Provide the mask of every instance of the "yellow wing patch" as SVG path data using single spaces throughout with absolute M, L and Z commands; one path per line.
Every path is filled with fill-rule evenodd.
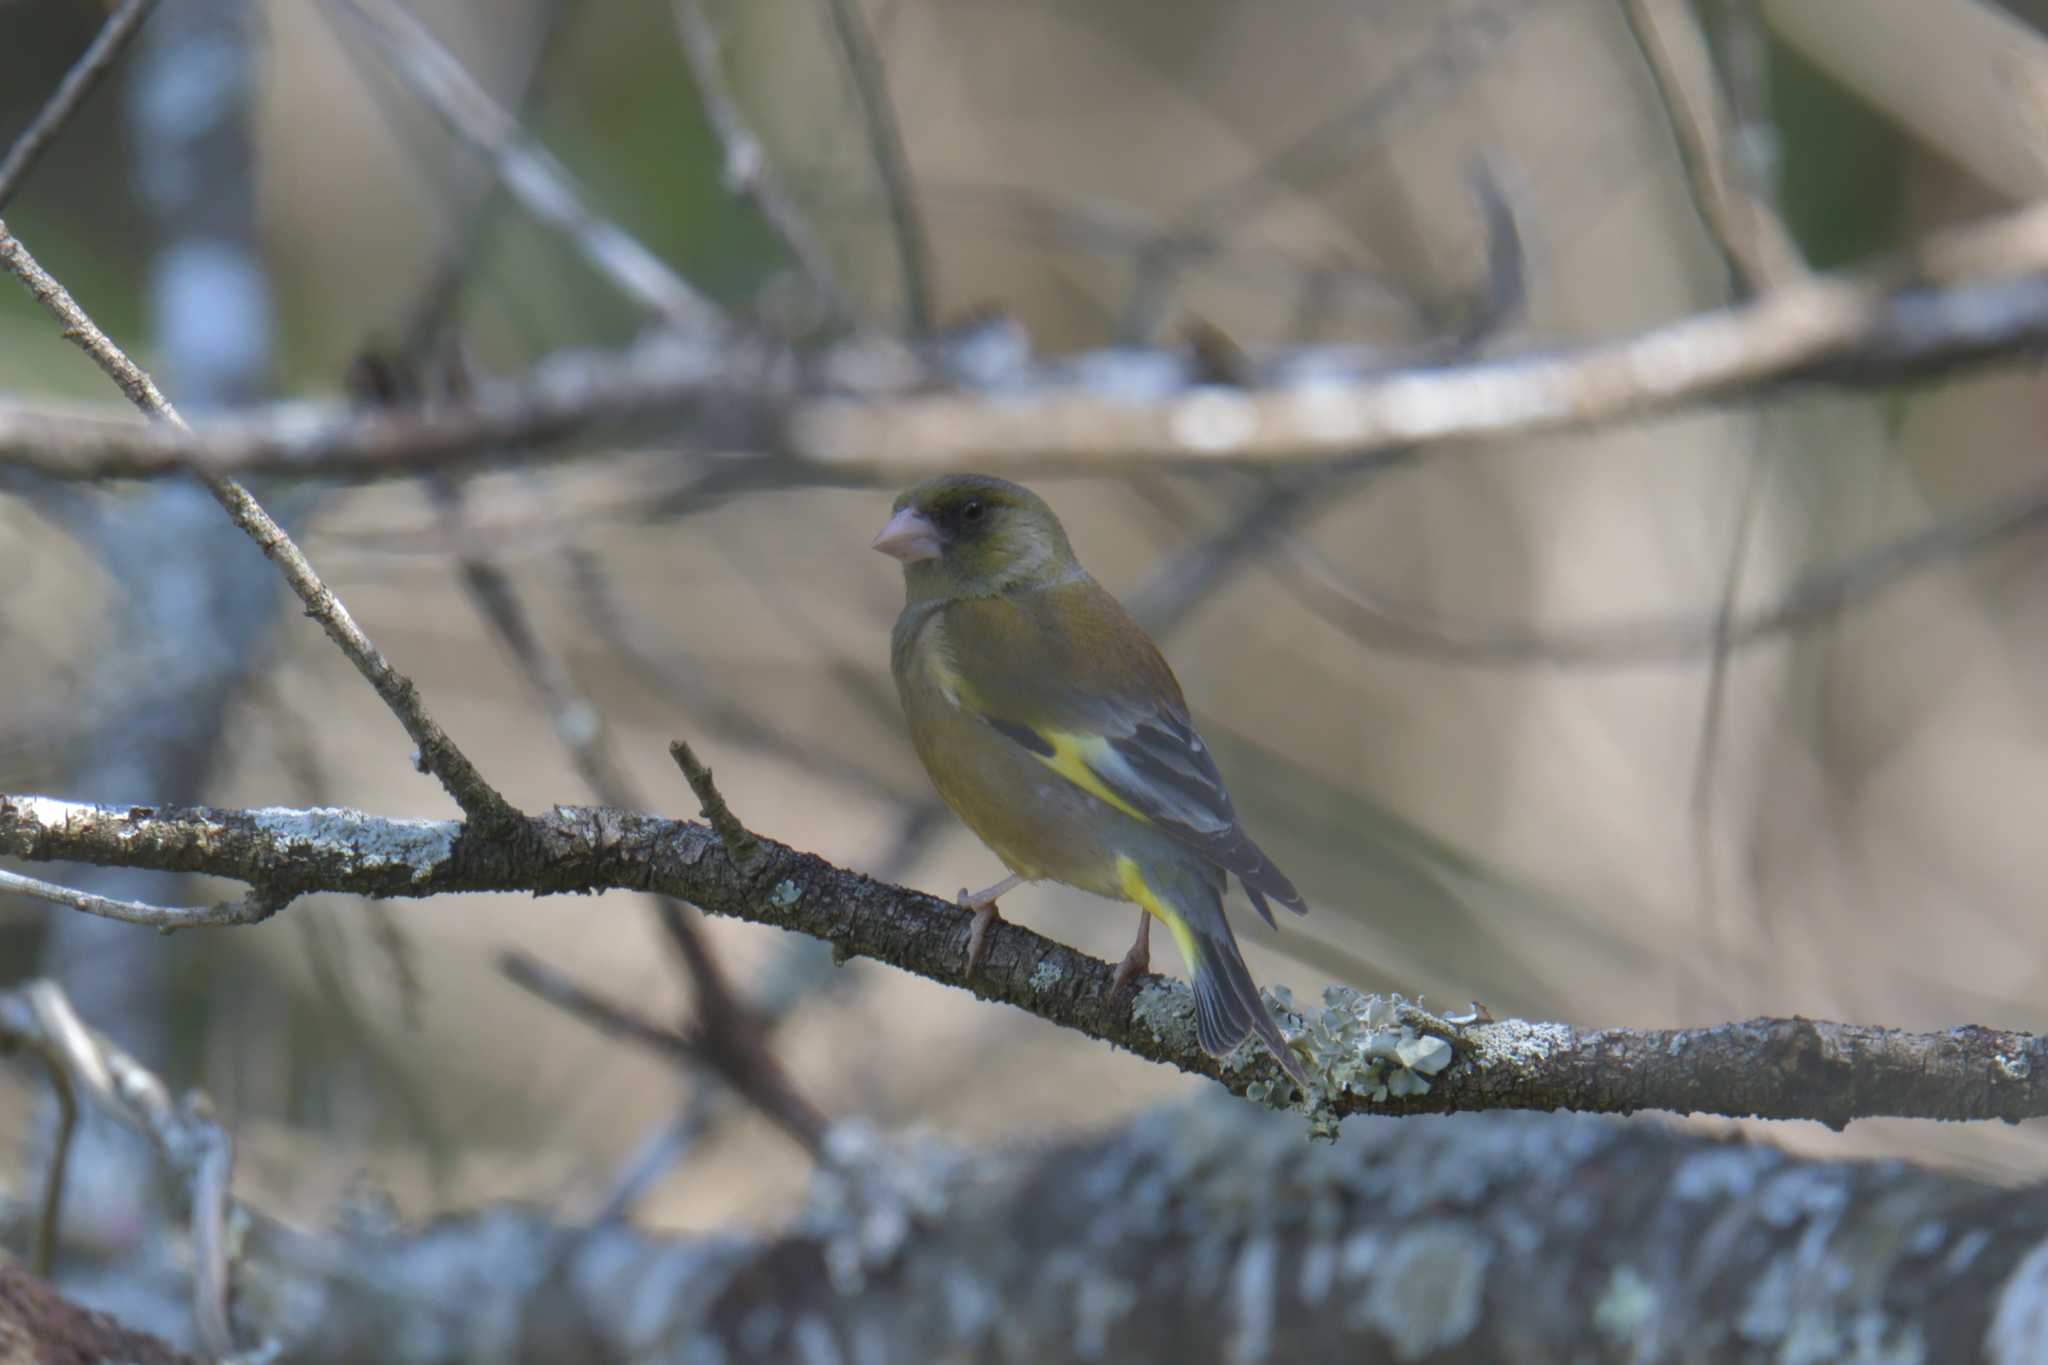
M 1126 855 L 1118 855 L 1117 862 L 1119 884 L 1125 895 L 1165 925 L 1171 934 L 1191 975 L 1199 971 L 1199 960 L 1193 933 L 1185 920 L 1151 890 L 1135 860 Z
M 1106 752 L 1109 743 L 1101 737 L 1042 731 L 1034 731 L 1053 748 L 1052 754 L 1037 754 L 1041 761 L 1065 778 L 1105 803 L 1147 824 L 1152 824 L 1151 819 L 1108 788 L 1088 761 L 1088 754 Z

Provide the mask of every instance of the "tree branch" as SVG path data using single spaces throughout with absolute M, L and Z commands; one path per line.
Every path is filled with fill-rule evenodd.
M 754 206 L 797 263 L 808 283 L 839 323 L 852 322 L 855 311 L 826 250 L 769 165 L 768 156 L 741 111 L 726 77 L 718 30 L 700 0 L 673 0 L 672 13 L 678 40 L 688 64 L 700 108 L 722 151 L 722 182 L 730 193 Z
M 283 903 L 254 890 L 236 901 L 201 907 L 170 907 L 127 899 L 108 897 L 0 870 L 0 889 L 104 918 L 165 930 L 205 926 L 220 926 L 261 922 L 281 908 Z
M 930 252 L 912 174 L 908 150 L 888 88 L 888 74 L 877 53 L 859 0 L 823 0 L 845 62 L 887 203 L 904 295 L 906 330 L 918 338 L 932 331 L 933 305 L 929 275 Z
M 234 1350 L 228 1312 L 230 1287 L 227 1230 L 233 1150 L 232 1137 L 216 1122 L 209 1102 L 197 1091 L 176 1102 L 161 1079 L 119 1047 L 88 1028 L 61 989 L 50 981 L 34 981 L 0 993 L 0 1044 L 32 1048 L 63 1074 L 65 1083 L 110 1116 L 152 1141 L 165 1165 L 178 1178 L 189 1214 L 195 1269 L 193 1277 L 194 1315 L 204 1346 L 216 1358 Z
M 384 1233 L 297 1235 L 254 1219 L 237 1301 L 252 1327 L 287 1326 L 290 1359 L 308 1364 L 376 1359 L 399 1365 L 538 1359 L 614 1362 L 1113 1361 L 1117 1363 L 1337 1361 L 1376 1365 L 1446 1360 L 2039 1361 L 2048 1347 L 2040 1300 L 2048 1268 L 2048 1192 L 2005 1188 L 1900 1162 L 1819 1161 L 1659 1127 L 1549 1115 L 1468 1116 L 1431 1124 L 1359 1124 L 1324 1146 L 1241 1106 L 1173 1105 L 1104 1134 L 979 1152 L 842 1125 L 832 1132 L 833 1158 L 795 1218 L 773 1231 L 674 1236 L 618 1225 L 571 1237 L 545 1210 L 502 1205 Z
M 1748 297 L 1801 280 L 1807 269 L 1792 235 L 1765 200 L 1747 185 L 1728 146 L 1731 120 L 1719 90 L 1711 56 L 1696 17 L 1686 0 L 1624 0 L 1623 12 L 1659 88 L 1700 218 L 1728 265 L 1737 297 Z
M 157 0 L 123 0 L 30 123 L 15 139 L 0 166 L 0 212 L 4 210 L 38 160 L 113 65 L 154 7 Z
M 489 158 L 502 185 L 530 216 L 566 237 L 599 274 L 649 312 L 679 327 L 721 330 L 724 317 L 718 307 L 618 225 L 592 212 L 570 172 L 526 134 L 515 117 L 497 104 L 418 19 L 392 0 L 326 0 L 328 8 L 353 22 L 405 84 L 459 140 Z
M 413 1229 L 383 1226 L 301 1231 L 239 1204 L 235 1323 L 305 1362 L 376 1360 L 415 1365 L 487 1360 L 672 1361 L 902 1360 L 1355 1361 L 1574 1359 L 2040 1360 L 2048 1342 L 2039 1302 L 2048 1273 L 2048 1196 L 1897 1162 L 1809 1161 L 1768 1146 L 1565 1115 L 1468 1115 L 1433 1124 L 1355 1124 L 1332 1144 L 1305 1144 L 1291 1124 L 1243 1106 L 1201 1103 L 1163 1108 L 1103 1134 L 980 1152 L 837 1124 L 806 1203 L 782 1228 L 674 1236 L 616 1224 L 571 1229 L 531 1205 L 489 1207 Z M 0 993 L 0 1033 L 40 1038 L 45 1018 L 66 1018 L 56 1052 L 77 1082 L 158 1143 L 167 1165 L 187 1183 L 211 1137 L 188 1149 L 160 1082 L 92 1039 L 48 986 Z M 0 1332 L 94 1328 L 44 1308 L 24 1313 L 19 1287 L 0 1274 Z M 98 1343 L 65 1342 L 80 1358 L 160 1359 L 127 1343 L 110 1347 L 99 1324 Z M 119 1089 L 158 1098 L 140 1107 L 109 1093 L 101 1075 L 119 1069 Z
M 765 838 L 754 869 L 738 870 L 709 826 L 608 809 L 557 807 L 499 835 L 453 822 L 387 819 L 340 809 L 107 808 L 35 797 L 0 796 L 0 855 L 224 875 L 292 895 L 323 891 L 416 898 L 452 892 L 584 893 L 614 889 L 657 891 L 719 914 L 823 938 L 843 956 L 865 956 L 957 986 L 971 917 L 946 900 L 876 882 Z M 1514 1021 L 1458 1026 L 1402 1003 L 1335 989 L 1322 1010 L 1302 1010 L 1288 1033 L 1318 1082 L 1309 1108 L 1318 1126 L 1352 1113 L 1410 1114 L 1510 1107 L 1624 1113 L 1645 1109 L 1846 1123 L 1859 1117 L 2016 1120 L 2048 1114 L 2048 1039 L 1970 1026 L 1933 1034 L 1787 1018 L 1683 1030 L 1579 1030 L 1563 1024 Z M 1181 983 L 1150 976 L 1132 997 L 1111 995 L 1112 966 L 1004 921 L 970 987 L 973 993 L 1218 1082 L 1253 1099 L 1285 1099 L 1285 1080 L 1271 1061 L 1245 1048 L 1225 1059 L 1208 1058 L 1195 1044 L 1191 998 Z
M 775 451 L 814 467 L 866 472 L 965 465 L 1109 468 L 1124 462 L 1317 459 L 1473 439 L 1498 439 L 1636 417 L 1796 382 L 1891 383 L 1989 360 L 2018 360 L 2048 341 L 2048 203 L 1934 237 L 1913 254 L 1878 271 L 1807 279 L 1744 305 L 1698 314 L 1627 337 L 1539 355 L 1387 371 L 1353 347 L 1280 351 L 1255 361 L 1251 385 L 1227 390 L 1198 384 L 1197 360 L 1179 352 L 1116 351 L 1024 366 L 998 391 L 919 392 L 930 380 L 924 366 L 879 362 L 864 341 L 809 355 L 715 344 L 703 338 L 662 333 L 622 351 L 557 353 L 518 381 L 481 381 L 464 405 L 422 404 L 367 413 L 299 404 L 255 410 L 184 432 L 0 403 L 0 461 L 67 478 L 156 476 L 193 466 L 215 473 L 272 470 L 382 478 L 490 456 L 499 463 L 542 458 L 547 446 L 603 434 L 677 429 L 705 447 Z M 882 373 L 862 391 L 832 390 L 819 376 Z
M 292 538 L 239 482 L 216 471 L 199 470 L 201 480 L 238 528 L 248 535 L 279 570 L 311 616 L 365 677 L 418 746 L 418 766 L 436 776 L 466 815 L 485 823 L 498 823 L 516 814 L 428 713 L 411 680 L 393 668 L 314 569 Z M 153 423 L 146 430 L 190 437 L 190 427 L 147 375 L 80 307 L 61 283 L 44 270 L 0 221 L 0 268 L 14 274 L 43 308 L 62 326 L 64 336 L 82 349 Z

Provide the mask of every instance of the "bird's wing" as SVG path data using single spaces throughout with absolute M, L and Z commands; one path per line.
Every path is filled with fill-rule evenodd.
M 941 623 L 947 690 L 997 732 L 1034 755 L 1052 771 L 1133 818 L 1157 828 L 1239 878 L 1258 912 L 1271 924 L 1270 899 L 1301 915 L 1308 910 L 1299 893 L 1242 829 L 1212 755 L 1192 724 L 1178 683 L 1156 647 L 1113 597 L 1084 575 L 1049 588 L 997 597 L 957 600 L 944 609 Z

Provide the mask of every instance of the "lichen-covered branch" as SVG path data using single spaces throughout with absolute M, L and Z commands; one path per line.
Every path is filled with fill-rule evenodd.
M 614 889 L 660 892 L 720 914 L 826 939 L 843 956 L 865 956 L 947 984 L 959 984 L 970 917 L 948 901 L 870 879 L 764 838 L 758 860 L 742 872 L 709 826 L 604 808 L 558 807 L 495 831 L 450 822 L 388 819 L 340 809 L 110 808 L 36 797 L 0 796 L 0 856 L 206 873 L 247 881 L 283 898 L 320 891 L 409 898 L 456 892 L 586 893 Z M 1306 1108 L 1325 1130 L 1346 1114 L 1529 1109 L 1624 1113 L 1646 1110 L 1820 1120 L 1838 1126 L 1865 1116 L 2012 1120 L 2048 1115 L 2048 1038 L 1972 1027 L 1929 1033 L 1797 1019 L 1765 1019 L 1690 1030 L 1585 1029 L 1514 1021 L 1459 1025 L 1404 1004 L 1335 989 L 1322 1007 L 1297 1010 L 1288 1033 L 1319 1083 Z M 967 989 L 1154 1060 L 1217 1079 L 1234 1092 L 1277 1103 L 1289 1098 L 1277 1066 L 1246 1049 L 1218 1061 L 1199 1051 L 1186 988 L 1162 977 L 1144 978 L 1135 994 L 1111 995 L 1112 966 L 1005 921 L 992 932 L 988 955 Z
M 1772 1149 L 1602 1120 L 1539 1114 L 1354 1124 L 1336 1144 L 1305 1144 L 1292 1126 L 1236 1105 L 1200 1104 L 1155 1111 L 1125 1128 L 1082 1140 L 981 1154 L 839 1126 L 807 1207 L 772 1234 L 671 1238 L 618 1225 L 571 1231 L 533 1208 L 496 1208 L 381 1237 L 295 1247 L 252 1236 L 237 1303 L 250 1329 L 278 1335 L 296 1362 L 383 1360 L 408 1365 L 491 1359 L 663 1362 L 972 1361 L 990 1365 L 1097 1360 L 1125 1362 L 1711 1361 L 2034 1362 L 2048 1357 L 2048 1187 L 2008 1190 L 1899 1163 L 1811 1162 Z
M 411 1229 L 344 1221 L 305 1231 L 238 1204 L 233 1331 L 305 1363 L 374 1359 L 408 1365 L 512 1359 L 608 1362 L 973 1361 L 993 1365 L 1061 1360 L 1285 1362 L 1454 1360 L 2038 1362 L 2048 1347 L 2048 1186 L 2008 1189 L 1899 1162 L 1808 1161 L 1769 1147 L 1581 1116 L 1497 1114 L 1351 1124 L 1334 1143 L 1308 1144 L 1284 1117 L 1210 1099 L 1156 1110 L 1122 1127 L 1084 1138 L 976 1152 L 926 1138 L 889 1138 L 858 1122 L 832 1126 L 806 1203 L 780 1228 L 675 1236 L 612 1221 L 576 1226 L 532 1205 L 492 1206 Z M 36 1341 L 55 1357 L 169 1359 L 146 1342 L 108 1347 L 110 1324 L 73 1313 L 38 1286 L 0 1270 L 0 1344 Z M 59 1049 L 87 1090 L 97 1051 Z M 22 993 L 0 995 L 0 1027 L 18 1027 Z M 194 1158 L 171 1140 L 158 1151 L 189 1180 Z M 157 1134 L 150 1112 L 113 1101 L 123 1121 Z M 162 1092 L 146 1074 L 129 1087 Z

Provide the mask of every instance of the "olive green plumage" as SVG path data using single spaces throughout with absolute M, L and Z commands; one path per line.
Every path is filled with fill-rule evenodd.
M 1297 1081 L 1304 1075 L 1257 994 L 1222 908 L 1227 875 L 1236 875 L 1257 911 L 1271 924 L 1270 901 L 1306 914 L 1300 894 L 1244 832 L 1169 666 L 1142 629 L 1078 564 L 1058 519 L 1041 498 L 1016 484 L 986 476 L 952 475 L 926 481 L 900 495 L 877 547 L 905 561 L 906 605 L 892 636 L 892 667 L 916 749 L 944 800 L 1014 873 L 1137 903 L 1169 928 L 1193 976 L 1200 1043 L 1213 1054 L 1226 1053 L 1254 1029 Z

